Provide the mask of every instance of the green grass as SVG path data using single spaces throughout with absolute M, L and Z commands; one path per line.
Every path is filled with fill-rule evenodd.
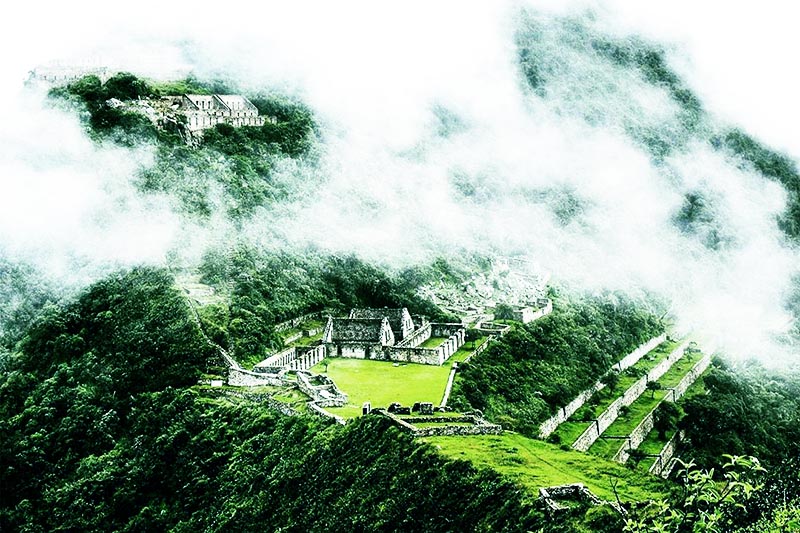
M 630 375 L 622 371 L 619 382 L 613 392 L 607 389 L 603 389 L 597 393 L 587 402 L 591 404 L 593 400 L 597 402 L 597 414 L 602 413 L 612 403 L 641 378 L 641 376 Z M 679 342 L 673 341 L 665 341 L 644 356 L 635 364 L 629 368 L 642 375 L 656 366 L 662 361 L 667 358 L 672 351 L 679 345 Z
M 658 404 L 667 394 L 667 388 L 673 387 L 678 384 L 700 358 L 696 357 L 683 357 L 674 363 L 668 372 L 657 381 L 663 388 L 653 393 L 646 391 L 634 402 L 629 407 L 627 415 L 622 415 L 603 433 L 607 435 L 620 436 L 629 435 L 651 410 L 655 408 Z M 593 454 L 609 458 L 613 456 L 622 444 L 621 441 L 613 451 L 609 449 L 614 441 L 610 440 L 599 439 L 589 450 Z
M 442 337 L 431 337 L 428 339 L 419 346 L 419 348 L 426 348 L 431 349 L 438 348 L 441 344 L 447 340 L 446 338 Z
M 558 435 L 560 443 L 570 445 L 589 427 L 592 422 L 584 422 L 569 420 L 560 425 L 554 433 Z
M 490 467 L 518 482 L 534 494 L 541 487 L 572 483 L 583 483 L 602 499 L 615 500 L 613 484 L 623 501 L 640 501 L 665 497 L 670 485 L 658 478 L 629 469 L 622 465 L 580 452 L 563 450 L 557 446 L 509 432 L 500 435 L 468 436 L 456 438 L 448 437 L 431 437 L 423 439 L 437 447 L 441 453 L 454 458 L 469 460 L 479 467 Z
M 308 346 L 316 343 L 321 340 L 322 336 L 323 336 L 323 332 L 322 332 L 310 337 L 303 337 L 290 344 L 293 346 Z
M 385 407 L 394 402 L 398 402 L 405 406 L 411 406 L 416 402 L 430 402 L 437 406 L 442 398 L 450 370 L 450 365 L 437 366 L 414 364 L 402 364 L 395 366 L 391 361 L 380 361 L 342 358 L 332 358 L 328 360 L 327 375 L 333 379 L 339 388 L 348 395 L 348 403 L 345 407 L 328 409 L 331 412 L 346 417 L 361 415 L 361 407 L 364 402 L 370 401 L 373 408 Z M 320 364 L 312 368 L 314 372 L 324 373 L 324 366 Z
M 606 439 L 601 437 L 590 447 L 590 453 L 604 458 L 608 460 L 612 460 L 613 456 L 618 452 L 625 442 L 623 439 Z
M 457 362 L 462 362 L 473 355 L 474 351 L 488 341 L 488 337 L 480 337 L 482 338 L 467 342 L 447 360 L 448 363 Z
M 442 427 L 446 425 L 451 426 L 472 426 L 475 425 L 468 422 L 447 422 L 446 424 L 441 422 L 434 422 L 414 423 L 413 421 L 409 421 L 411 424 L 412 422 L 415 427 L 419 428 Z
M 696 355 L 691 356 L 685 356 L 675 362 L 672 366 L 658 381 L 664 388 L 674 388 L 694 366 L 701 358 Z

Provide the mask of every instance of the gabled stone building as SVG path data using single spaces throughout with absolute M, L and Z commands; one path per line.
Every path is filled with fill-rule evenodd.
M 347 318 L 339 318 L 329 317 L 321 342 L 325 347 L 327 357 L 339 357 L 386 360 L 425 364 L 440 365 L 465 343 L 465 330 L 461 324 L 433 324 L 421 317 L 417 318 L 421 327 L 415 327 L 414 321 L 406 308 L 393 309 L 385 308 L 351 309 Z M 440 342 L 434 347 L 420 347 L 431 337 L 441 338 Z
M 406 308 L 362 308 L 350 310 L 349 319 L 378 319 L 387 318 L 391 327 L 396 342 L 399 343 L 409 336 L 415 329 L 415 324 L 410 314 Z
M 327 347 L 327 355 L 333 357 L 359 358 L 366 359 L 374 358 L 381 359 L 381 354 L 384 347 L 395 345 L 395 338 L 388 318 L 337 318 L 329 317 L 321 342 Z
M 225 123 L 235 127 L 244 126 L 263 126 L 268 118 L 259 115 L 258 109 L 245 97 L 241 95 L 210 95 L 184 94 L 184 95 L 166 97 L 179 112 L 185 117 L 187 129 L 193 133 L 212 128 L 218 124 Z

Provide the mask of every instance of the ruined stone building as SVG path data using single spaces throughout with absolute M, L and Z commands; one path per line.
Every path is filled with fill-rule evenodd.
M 83 77 L 89 75 L 95 75 L 103 82 L 107 81 L 113 73 L 107 67 L 87 67 L 56 65 L 49 66 L 38 66 L 29 73 L 28 83 L 43 83 L 50 86 L 61 86 L 69 84 L 79 80 Z
M 343 357 L 367 359 L 376 358 L 381 358 L 383 347 L 395 346 L 395 337 L 387 317 L 379 318 L 336 318 L 330 317 L 321 341 L 328 347 L 328 355 L 334 357 Z
M 329 317 L 321 341 L 325 348 L 328 357 L 341 357 L 365 359 L 374 359 L 440 365 L 461 347 L 465 341 L 465 328 L 460 324 L 430 323 L 422 317 L 417 317 L 418 327 L 406 308 L 392 309 L 367 308 L 365 309 L 352 309 L 347 318 Z M 426 347 L 420 346 L 433 337 L 442 339 L 436 346 Z
M 172 109 L 185 116 L 185 126 L 190 132 L 195 133 L 212 128 L 218 124 L 225 123 L 235 127 L 244 126 L 263 126 L 268 117 L 260 116 L 258 110 L 250 100 L 241 95 L 207 95 L 185 94 L 180 96 L 174 96 L 164 97 L 170 102 Z
M 395 341 L 399 343 L 409 335 L 415 328 L 414 322 L 410 314 L 406 308 L 384 308 L 380 309 L 368 308 L 352 309 L 349 316 L 350 319 L 380 319 L 387 318 L 394 336 Z

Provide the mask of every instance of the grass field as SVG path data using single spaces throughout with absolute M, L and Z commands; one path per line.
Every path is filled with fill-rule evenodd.
M 632 470 L 622 465 L 580 452 L 562 450 L 557 446 L 509 432 L 499 435 L 457 437 L 431 437 L 423 439 L 437 447 L 442 453 L 453 458 L 469 460 L 479 467 L 490 467 L 511 478 L 535 493 L 541 487 L 572 483 L 583 483 L 599 497 L 614 501 L 614 483 L 621 499 L 625 501 L 639 501 L 664 497 L 669 489 L 668 483 L 653 476 Z
M 466 342 L 463 346 L 448 359 L 445 364 L 449 364 L 453 362 L 462 362 L 468 358 L 471 357 L 475 350 L 488 341 L 488 337 L 482 337 L 473 341 Z
M 438 405 L 442 398 L 450 370 L 450 365 L 436 366 L 416 364 L 401 364 L 397 366 L 389 361 L 380 361 L 342 358 L 332 358 L 328 360 L 327 375 L 333 379 L 339 388 L 348 395 L 348 403 L 345 407 L 327 409 L 333 413 L 346 417 L 353 417 L 360 414 L 362 404 L 366 401 L 370 401 L 373 407 L 388 407 L 389 403 L 398 402 L 405 406 L 411 406 L 416 402 L 430 402 Z M 313 372 L 324 373 L 324 366 L 320 364 L 313 368 Z
M 419 346 L 421 348 L 426 348 L 431 349 L 438 348 L 443 342 L 447 340 L 446 338 L 442 337 L 430 337 Z

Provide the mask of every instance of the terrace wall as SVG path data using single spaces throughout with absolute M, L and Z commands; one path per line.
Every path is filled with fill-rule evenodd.
M 541 425 L 539 429 L 539 437 L 545 439 L 555 431 L 559 425 L 567 420 L 591 398 L 591 396 L 605 387 L 599 380 L 590 388 L 583 391 L 574 399 Z M 611 368 L 618 370 L 627 368 L 638 362 L 641 358 L 663 342 L 666 338 L 666 332 L 649 340 L 624 357 Z
M 586 452 L 602 433 L 618 418 L 620 408 L 631 404 L 645 391 L 648 381 L 656 381 L 667 372 L 674 362 L 683 357 L 685 348 L 689 345 L 689 341 L 684 341 L 663 360 L 629 388 L 623 395 L 610 404 L 607 408 L 572 445 L 573 449 Z

